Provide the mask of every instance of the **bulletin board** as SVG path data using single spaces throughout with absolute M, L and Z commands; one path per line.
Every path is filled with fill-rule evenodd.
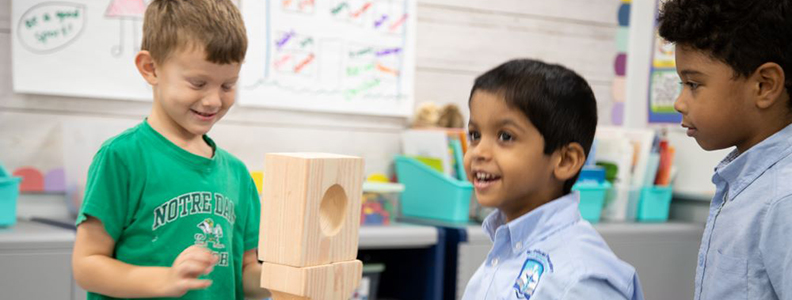
M 655 25 L 652 53 L 652 60 L 650 70 L 648 104 L 648 123 L 680 123 L 682 119 L 682 115 L 675 111 L 673 106 L 676 99 L 683 89 L 676 71 L 675 58 L 675 46 L 661 38 Z M 664 1 L 657 0 L 659 12 L 659 5 Z
M 415 0 L 335 0 L 325 1 L 303 0 L 236 0 L 246 23 L 249 46 L 238 84 L 237 100 L 240 105 L 299 110 L 396 116 L 409 116 L 414 100 L 415 58 Z M 134 57 L 139 50 L 146 0 L 78 0 L 58 1 L 36 0 L 12 0 L 12 28 L 13 84 L 15 92 L 94 98 L 150 101 L 153 92 L 134 67 Z

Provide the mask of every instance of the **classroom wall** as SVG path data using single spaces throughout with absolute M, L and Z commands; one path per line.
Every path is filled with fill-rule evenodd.
M 418 0 L 417 54 L 415 92 L 417 105 L 423 102 L 456 103 L 467 117 L 467 98 L 471 84 L 476 75 L 510 58 L 529 57 L 563 64 L 579 72 L 590 82 L 598 99 L 601 125 L 610 123 L 611 90 L 614 74 L 613 63 L 616 52 L 615 38 L 619 0 L 577 0 L 555 1 L 527 0 Z M 29 165 L 45 171 L 72 162 L 86 143 L 74 142 L 72 133 L 66 135 L 69 140 L 64 141 L 64 129 L 79 128 L 89 135 L 93 132 L 98 136 L 111 132 L 118 132 L 139 122 L 150 111 L 150 102 L 141 102 L 19 94 L 12 92 L 10 0 L 0 0 L 0 160 L 12 169 Z M 399 135 L 409 122 L 402 118 L 282 111 L 258 108 L 234 107 L 210 134 L 220 145 L 243 160 L 251 170 L 263 169 L 263 153 L 281 151 L 321 151 L 357 155 L 366 158 L 366 173 L 388 171 L 392 156 L 400 151 Z

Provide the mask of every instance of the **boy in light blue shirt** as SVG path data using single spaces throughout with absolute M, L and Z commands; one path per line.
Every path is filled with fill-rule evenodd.
M 493 242 L 493 246 L 487 258 L 467 284 L 463 300 L 505 299 L 566 299 L 639 300 L 644 298 L 635 269 L 615 256 L 601 237 L 587 221 L 580 219 L 578 194 L 571 191 L 591 147 L 597 123 L 597 109 L 594 94 L 584 79 L 574 72 L 563 67 L 532 60 L 512 60 L 487 72 L 476 79 L 469 101 L 470 110 L 469 131 L 470 146 L 464 160 L 466 172 L 474 185 L 478 202 L 484 206 L 498 208 L 484 220 L 483 228 Z
M 789 92 L 792 87 L 792 61 L 792 0 L 671 0 L 665 4 L 659 19 L 661 37 L 676 44 L 677 71 L 685 87 L 675 103 L 675 109 L 683 115 L 682 125 L 704 150 L 735 148 L 716 168 L 712 180 L 716 186 L 699 253 L 695 284 L 695 299 L 727 300 L 732 299 L 792 299 L 792 125 L 792 105 Z

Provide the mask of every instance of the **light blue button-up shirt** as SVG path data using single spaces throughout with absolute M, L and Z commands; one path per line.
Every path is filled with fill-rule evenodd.
M 508 299 L 530 299 L 537 300 L 550 299 L 637 300 L 644 299 L 640 283 L 633 267 L 617 258 L 589 222 L 582 220 L 578 208 L 579 197 L 576 191 L 543 205 L 505 225 L 503 215 L 497 210 L 490 214 L 483 223 L 483 228 L 493 242 L 493 246 L 486 260 L 479 268 L 468 283 L 463 300 Z
M 717 166 L 712 179 L 716 186 L 716 193 L 712 201 L 699 253 L 696 277 L 695 300 L 711 300 L 748 299 L 754 300 L 773 299 L 792 299 L 792 154 L 792 124 L 741 154 L 735 150 Z

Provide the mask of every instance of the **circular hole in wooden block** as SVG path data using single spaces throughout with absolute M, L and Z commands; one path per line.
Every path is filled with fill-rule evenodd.
M 345 191 L 340 185 L 335 184 L 326 191 L 320 205 L 320 224 L 323 234 L 327 236 L 334 236 L 340 231 L 346 218 L 348 201 Z

